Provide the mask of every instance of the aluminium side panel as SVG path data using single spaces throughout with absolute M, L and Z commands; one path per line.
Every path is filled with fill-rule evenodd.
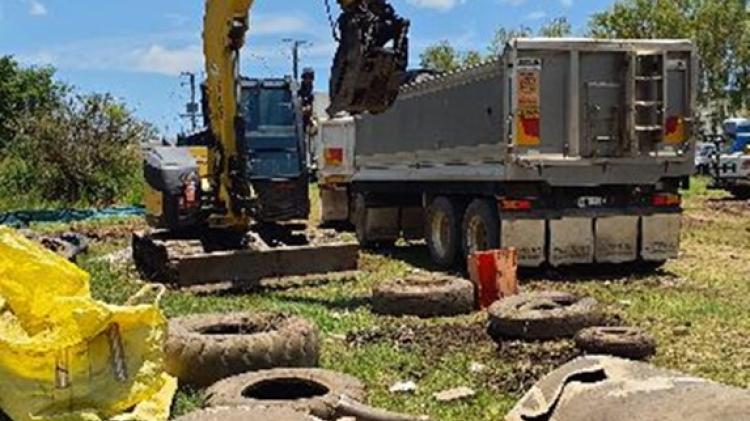
M 490 163 L 498 167 L 504 160 L 506 134 L 504 129 L 506 114 L 503 109 L 503 96 L 506 92 L 502 61 L 493 62 L 404 87 L 399 97 L 391 109 L 380 115 L 366 115 L 357 118 L 356 139 L 356 164 L 358 169 L 399 167 L 416 169 L 450 167 L 454 170 L 462 166 L 469 167 L 478 163 Z

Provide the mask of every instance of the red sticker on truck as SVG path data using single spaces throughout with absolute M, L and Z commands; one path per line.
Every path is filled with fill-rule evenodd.
M 540 136 L 541 126 L 541 100 L 540 96 L 541 84 L 541 65 L 533 63 L 521 65 L 520 62 L 517 71 L 517 87 L 516 122 L 516 144 L 520 146 L 536 146 L 540 144 L 541 140 Z

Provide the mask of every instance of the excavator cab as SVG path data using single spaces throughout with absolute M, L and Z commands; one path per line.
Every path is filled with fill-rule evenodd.
M 396 99 L 408 64 L 408 39 L 409 21 L 397 15 L 393 7 L 385 0 L 363 0 L 344 7 L 338 22 L 338 40 L 339 44 L 331 71 L 330 88 L 331 104 L 327 112 L 332 116 L 343 111 L 353 114 L 369 113 L 376 114 L 386 111 Z

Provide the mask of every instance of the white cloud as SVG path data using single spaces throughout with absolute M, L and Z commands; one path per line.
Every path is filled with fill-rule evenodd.
M 500 0 L 500 3 L 509 5 L 515 7 L 525 3 L 527 1 L 525 0 Z
M 514 7 L 522 5 L 528 3 L 528 0 L 498 0 L 499 3 L 509 5 Z M 573 6 L 575 0 L 548 0 L 548 2 L 557 1 L 565 8 L 569 8 Z
M 547 15 L 548 14 L 544 11 L 539 10 L 537 11 L 533 11 L 529 13 L 525 16 L 525 19 L 528 20 L 532 21 L 544 19 Z
M 133 50 L 130 55 L 130 59 L 135 70 L 143 72 L 170 75 L 178 75 L 184 71 L 200 68 L 203 62 L 203 54 L 200 45 L 191 45 L 179 48 L 169 48 L 154 43 L 146 48 Z
M 309 33 L 314 29 L 314 25 L 310 23 L 308 18 L 300 16 L 276 16 L 259 15 L 251 17 L 250 28 L 250 36 L 275 35 L 301 33 Z
M 432 9 L 443 12 L 450 10 L 460 4 L 464 4 L 465 0 L 407 0 L 407 2 L 417 7 L 423 8 Z
M 29 0 L 29 14 L 33 16 L 46 16 L 48 13 L 46 6 L 37 0 Z

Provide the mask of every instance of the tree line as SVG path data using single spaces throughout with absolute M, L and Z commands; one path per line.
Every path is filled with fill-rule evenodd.
M 23 67 L 11 56 L 0 57 L 0 209 L 57 206 L 101 206 L 116 203 L 140 201 L 142 158 L 140 144 L 156 135 L 152 126 L 134 117 L 126 105 L 107 94 L 81 93 L 68 84 L 55 79 L 55 70 L 51 67 Z

